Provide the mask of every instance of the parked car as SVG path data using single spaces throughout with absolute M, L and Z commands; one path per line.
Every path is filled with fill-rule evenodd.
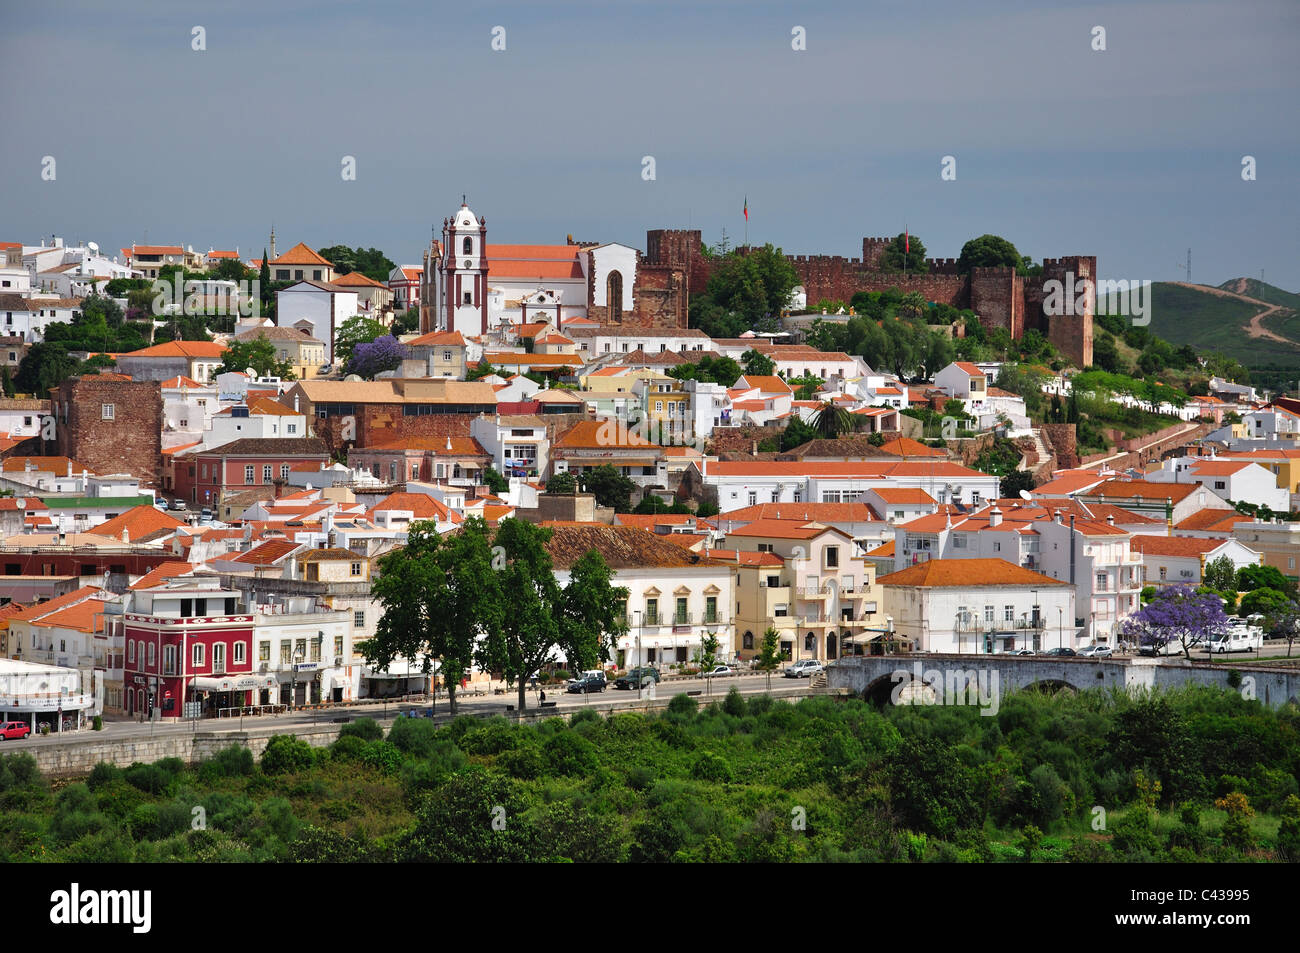
M 187 506 L 185 501 L 181 499 L 174 499 L 171 504 L 170 509 L 176 511 L 185 510 Z
M 21 721 L 12 721 L 8 722 L 0 723 L 0 740 L 8 740 L 12 739 L 21 740 L 25 738 L 30 734 L 31 730 L 30 726 L 26 723 Z
M 213 517 L 213 510 L 209 507 L 203 507 L 200 514 L 200 519 L 203 521 L 210 521 Z
M 659 682 L 661 677 L 659 671 L 652 666 L 646 666 L 629 670 L 626 674 L 616 679 L 614 683 L 615 689 L 634 689 L 643 687 L 651 682 Z
M 824 664 L 817 660 L 813 659 L 802 659 L 785 668 L 783 675 L 786 677 L 794 678 L 805 677 L 810 677 L 814 674 L 821 672 L 825 670 Z
M 710 672 L 704 673 L 702 677 L 708 678 L 725 676 L 729 676 L 735 674 L 734 670 L 728 666 L 724 665 L 717 665 Z
M 1079 654 L 1069 647 L 1058 646 L 1046 650 L 1042 654 L 1046 656 L 1061 657 L 1075 657 Z
M 1018 656 L 1031 656 L 1035 654 L 1032 649 L 1024 648 L 1009 650 L 1006 654 Z
M 1109 644 L 1097 643 L 1085 647 L 1078 652 L 1079 657 L 1098 658 L 1110 658 L 1113 654 L 1113 649 Z
M 566 688 L 567 693 L 582 694 L 593 692 L 603 692 L 607 685 L 606 677 L 603 672 L 585 672 L 580 676 L 569 681 Z

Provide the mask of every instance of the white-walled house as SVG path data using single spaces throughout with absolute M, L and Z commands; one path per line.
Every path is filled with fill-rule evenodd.
M 915 650 L 942 653 L 994 654 L 1024 648 L 1038 651 L 1059 645 L 1074 648 L 1080 643 L 1076 633 L 1075 589 L 1067 583 L 995 558 L 930 560 L 880 578 L 885 611 L 891 619 L 897 636 L 910 641 Z
M 975 415 L 984 408 L 988 393 L 987 377 L 981 369 L 969 362 L 953 362 L 934 376 L 935 386 L 943 390 L 954 398 L 962 400 L 969 414 Z
M 562 524 L 553 526 L 551 539 L 546 543 L 558 584 L 567 586 L 573 565 L 588 551 L 597 550 L 614 572 L 613 586 L 627 587 L 627 633 L 617 640 L 615 664 L 623 668 L 653 663 L 666 675 L 668 665 L 691 662 L 700 651 L 704 637 L 711 634 L 719 640 L 717 656 L 720 663 L 736 657 L 732 628 L 735 601 L 733 565 L 703 556 L 638 527 L 591 524 Z
M 1224 500 L 1235 502 L 1247 502 L 1266 505 L 1275 511 L 1286 512 L 1290 509 L 1290 494 L 1285 487 L 1279 487 L 1275 473 L 1253 461 L 1186 456 L 1163 461 L 1162 469 L 1146 474 L 1148 481 L 1157 482 L 1197 483 L 1209 489 Z
M 338 329 L 350 318 L 359 314 L 359 305 L 356 291 L 322 281 L 304 279 L 277 292 L 277 322 L 279 326 L 296 328 L 326 343 L 326 362 L 332 365 L 335 359 L 334 346 Z
M 1197 586 L 1202 583 L 1205 565 L 1221 557 L 1229 557 L 1235 569 L 1263 563 L 1262 555 L 1235 539 L 1214 539 L 1180 536 L 1160 536 L 1134 535 L 1130 544 L 1133 550 L 1141 555 L 1144 565 L 1144 576 L 1146 584 L 1159 587 L 1179 584 Z

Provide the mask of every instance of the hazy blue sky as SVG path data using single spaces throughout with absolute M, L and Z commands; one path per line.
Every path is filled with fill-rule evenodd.
M 737 0 L 463 3 L 266 0 L 213 1 L 0 3 L 1 120 L 0 239 L 33 242 L 53 234 L 116 249 L 133 241 L 239 248 L 246 257 L 260 255 L 273 220 L 281 251 L 296 242 L 377 246 L 397 261 L 416 262 L 431 232 L 466 194 L 496 242 L 621 241 L 644 249 L 646 228 L 699 226 L 706 241 L 743 236 L 742 201 L 749 196 L 751 241 L 771 241 L 790 253 L 860 254 L 862 235 L 896 235 L 907 223 L 936 257 L 956 257 L 964 240 L 986 232 L 1004 235 L 1033 258 L 1096 253 L 1102 276 L 1175 280 L 1191 245 L 1194 280 L 1211 284 L 1247 274 L 1300 291 L 1300 154 L 1296 124 L 1300 96 L 1300 2 L 1241 0 L 1100 3 L 924 2 L 775 3 Z M 957 157 L 957 180 L 939 180 L 943 155 Z M 1241 180 L 1242 155 L 1256 157 L 1258 181 Z M 1107 51 L 1091 50 L 1092 26 L 1106 27 Z M 356 156 L 357 180 L 340 177 L 342 156 Z M 39 178 L 45 155 L 57 159 L 57 181 Z M 206 28 L 206 52 L 190 49 L 194 25 Z M 807 51 L 790 49 L 795 25 L 806 28 Z M 640 178 L 644 155 L 656 157 L 656 181 Z M 489 46 L 497 24 L 507 29 L 504 53 Z

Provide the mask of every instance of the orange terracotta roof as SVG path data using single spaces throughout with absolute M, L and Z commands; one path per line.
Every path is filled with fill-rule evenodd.
M 730 511 L 716 519 L 733 521 L 777 519 L 798 520 L 828 524 L 838 522 L 869 522 L 878 521 L 879 517 L 869 505 L 861 502 L 831 503 L 802 502 L 798 503 L 762 503 Z
M 160 585 L 168 579 L 191 575 L 198 565 L 182 561 L 167 561 L 150 571 L 128 586 L 132 590 L 151 588 Z
M 301 544 L 288 540 L 268 540 L 259 545 L 237 556 L 232 557 L 231 561 L 254 565 L 270 565 L 298 549 Z
M 1180 522 L 1174 525 L 1174 530 L 1222 532 L 1229 535 L 1237 522 L 1253 522 L 1254 517 L 1231 510 L 1215 509 L 1207 508 L 1192 514 Z
M 1135 535 L 1131 539 L 1130 546 L 1133 551 L 1152 555 L 1189 558 L 1202 556 L 1224 545 L 1227 540 L 1219 538 L 1202 538 L 1198 537 Z
M 1184 484 L 1152 482 L 1148 481 L 1110 479 L 1082 495 L 1090 498 L 1094 496 L 1123 499 L 1128 498 L 1161 501 L 1169 499 L 1177 503 L 1202 488 L 1197 484 Z
M 415 520 L 434 519 L 459 521 L 458 516 L 445 505 L 432 497 L 422 493 L 394 492 L 368 510 L 365 515 L 367 519 L 373 520 L 379 511 L 411 511 Z
M 1052 578 L 1043 574 L 1023 568 L 1004 560 L 991 558 L 929 560 L 878 578 L 879 584 L 887 586 L 910 586 L 932 588 L 997 587 L 1004 586 L 1069 587 L 1070 583 Z
M 102 535 L 116 537 L 127 531 L 130 540 L 135 540 L 162 530 L 170 530 L 188 525 L 187 523 L 153 506 L 141 505 L 132 508 L 95 528 L 95 532 Z
M 52 612 L 57 611 L 85 600 L 102 592 L 98 586 L 83 586 L 73 591 L 32 606 L 13 615 L 11 619 L 26 621 L 35 621 Z
M 457 331 L 437 331 L 416 338 L 407 342 L 407 346 L 465 346 L 466 342 L 462 334 Z
M 91 598 L 44 615 L 32 624 L 44 627 L 58 627 L 90 633 L 104 631 L 103 611 L 106 604 L 104 600 Z
M 183 375 L 179 375 L 162 382 L 160 386 L 164 389 L 172 389 L 181 387 L 196 388 L 208 386 L 203 385 L 189 377 Z
M 626 424 L 614 418 L 608 418 L 600 421 L 581 421 L 564 434 L 554 445 L 555 449 L 618 449 L 632 447 L 654 447 L 654 444 L 627 428 Z
M 304 243 L 300 242 L 272 261 L 270 265 L 322 265 L 332 268 L 332 264 Z
M 190 341 L 172 341 L 135 351 L 125 355 L 129 357 L 170 358 L 176 357 L 197 358 L 220 358 L 227 349 L 226 345 L 216 342 Z
M 708 554 L 710 559 L 716 561 L 754 567 L 762 566 L 779 567 L 784 567 L 784 559 L 776 554 L 767 552 L 752 552 L 722 549 L 711 549 Z
M 578 256 L 582 251 L 581 245 L 497 245 L 488 243 L 484 248 L 488 262 L 489 280 L 493 277 L 544 278 L 582 278 L 582 271 Z
M 133 245 L 131 249 L 122 249 L 123 252 L 129 255 L 133 254 L 152 255 L 179 255 L 184 254 L 184 249 L 180 246 L 162 246 L 140 245 Z
M 334 285 L 346 287 L 370 287 L 374 288 L 387 289 L 386 285 L 372 279 L 358 271 L 352 271 L 345 275 L 335 277 L 332 282 Z
M 828 531 L 842 535 L 846 535 L 841 531 L 823 524 L 803 521 L 798 519 L 776 519 L 772 518 L 755 520 L 741 528 L 730 531 L 727 536 L 793 539 L 812 539 Z
M 894 557 L 895 553 L 895 540 L 892 539 L 876 548 L 867 552 L 865 555 L 870 558 Z
M 987 476 L 961 465 L 945 461 L 915 462 L 873 459 L 852 461 L 784 462 L 771 461 L 705 462 L 707 474 L 721 476 L 788 476 L 795 477 L 812 475 L 860 477 L 921 476 L 973 478 Z
M 764 376 L 758 375 L 743 375 L 736 383 L 737 388 L 759 388 L 762 393 L 781 395 L 794 392 L 784 379 L 773 375 Z
M 919 488 L 895 487 L 879 487 L 872 491 L 887 503 L 898 504 L 937 504 L 936 500 L 925 491 Z
M 1193 474 L 1207 476 L 1226 476 L 1235 474 L 1257 464 L 1252 461 L 1245 460 L 1241 461 L 1222 461 L 1216 460 L 1193 465 L 1191 469 Z
M 96 474 L 95 470 L 89 469 L 82 464 L 63 456 L 13 456 L 3 460 L 0 464 L 0 469 L 4 472 L 24 472 L 29 461 L 37 471 L 46 472 L 52 472 L 59 476 L 63 476 L 67 474 L 70 463 L 73 475 L 80 475 L 84 469 L 89 474 Z
M 180 451 L 199 446 L 203 441 L 196 441 L 162 449 L 161 453 L 165 456 L 168 455 L 173 455 Z
M 883 443 L 879 449 L 886 453 L 898 456 L 915 457 L 940 458 L 948 456 L 944 450 L 931 447 L 913 439 L 904 437 L 900 437 Z
M 956 366 L 967 373 L 972 376 L 985 377 L 984 372 L 974 364 L 969 362 L 955 362 Z
M 473 455 L 477 456 L 488 455 L 488 451 L 473 437 L 455 436 L 449 438 L 444 436 L 411 436 L 373 445 L 365 449 L 379 451 L 416 451 L 447 455 Z
M 1049 481 L 1029 492 L 1035 495 L 1071 494 L 1086 490 L 1100 483 L 1104 482 L 1107 478 L 1100 476 L 1096 470 L 1083 470 L 1079 469 L 1060 471 Z

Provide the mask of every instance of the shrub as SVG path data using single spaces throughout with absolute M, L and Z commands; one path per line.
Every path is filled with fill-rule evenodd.
M 523 780 L 533 780 L 541 776 L 545 768 L 545 762 L 539 748 L 530 743 L 502 753 L 496 761 L 496 766 L 512 777 Z
M 726 696 L 722 704 L 722 711 L 737 718 L 742 717 L 746 714 L 746 704 L 745 700 L 741 695 L 737 687 L 733 685 L 728 691 Z
M 1279 828 L 1277 845 L 1280 853 L 1286 858 L 1294 862 L 1300 860 L 1300 796 L 1291 795 L 1286 800 L 1282 808 L 1282 818 Z
M 221 778 L 246 777 L 254 773 L 255 761 L 251 750 L 241 745 L 233 745 L 219 751 L 209 759 L 201 763 L 199 770 L 199 778 L 206 783 Z
M 649 767 L 642 765 L 634 765 L 627 771 L 627 784 L 629 788 L 638 791 L 648 790 L 656 780 L 656 773 Z
M 685 716 L 694 715 L 698 710 L 698 703 L 695 698 L 683 693 L 674 696 L 669 703 L 667 710 L 674 715 Z
M 332 760 L 359 762 L 363 761 L 369 745 L 367 741 L 356 735 L 342 735 L 328 747 Z
M 96 714 L 92 719 L 92 730 L 99 731 L 103 729 L 103 723 L 102 716 Z
M 595 710 L 588 708 L 583 708 L 574 713 L 571 717 L 569 723 L 571 727 L 575 727 L 584 723 L 598 723 L 602 722 L 602 718 Z
M 348 737 L 356 737 L 366 742 L 382 740 L 384 736 L 382 728 L 374 718 L 364 717 L 344 725 L 339 732 L 339 738 Z
M 696 758 L 691 770 L 691 776 L 699 780 L 721 782 L 730 782 L 733 778 L 733 773 L 729 762 L 724 758 L 710 752 L 703 752 Z
M 122 770 L 115 765 L 105 762 L 99 762 L 93 768 L 86 782 L 89 790 L 95 791 L 103 786 L 118 780 L 122 777 Z
M 438 729 L 431 720 L 420 718 L 398 718 L 389 730 L 387 740 L 405 754 L 419 758 L 429 757 L 438 743 Z
M 314 758 L 311 746 L 304 741 L 292 735 L 276 735 L 270 739 L 262 755 L 260 764 L 263 772 L 271 775 L 303 770 L 312 766 Z
M 544 743 L 543 751 L 550 773 L 562 775 L 579 775 L 590 771 L 596 767 L 597 763 L 596 749 L 590 741 L 572 732 L 563 732 L 553 736 Z
M 1248 850 L 1254 846 L 1249 820 L 1255 813 L 1244 793 L 1232 792 L 1214 802 L 1216 807 L 1227 812 L 1228 816 L 1223 825 L 1221 832 L 1225 844 L 1239 850 Z
M 136 762 L 123 772 L 123 777 L 126 782 L 139 790 L 149 794 L 159 795 L 164 792 L 171 780 L 167 773 L 156 764 L 145 764 Z
M 397 774 L 402 764 L 402 753 L 395 745 L 383 740 L 377 740 L 366 744 L 363 754 L 363 760 L 369 766 L 388 776 Z
M 515 747 L 518 742 L 518 729 L 503 717 L 498 715 L 465 734 L 458 745 L 469 754 L 494 755 Z

